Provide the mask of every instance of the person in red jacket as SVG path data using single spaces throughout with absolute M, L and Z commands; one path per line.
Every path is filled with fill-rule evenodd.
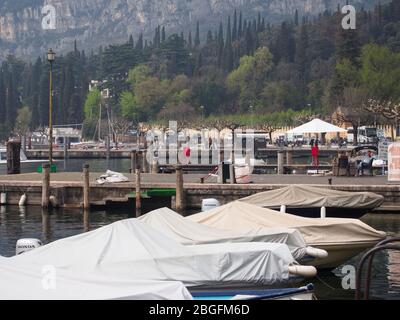
M 315 142 L 313 146 L 312 145 L 312 150 L 313 166 L 318 166 L 319 164 L 318 158 L 319 154 L 319 151 L 318 140 L 315 140 Z

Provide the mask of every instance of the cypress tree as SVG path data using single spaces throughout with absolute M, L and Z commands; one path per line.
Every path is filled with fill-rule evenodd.
M 238 36 L 237 36 L 239 40 L 242 38 L 243 29 L 242 18 L 242 13 L 241 11 L 239 17 L 238 32 Z
M 166 34 L 165 27 L 164 25 L 162 28 L 161 38 L 161 42 L 165 42 L 166 38 Z
M 141 33 L 138 40 L 135 49 L 136 47 L 136 50 L 142 51 L 144 47 L 143 42 L 143 33 Z
M 213 37 L 212 32 L 213 31 L 209 30 L 207 36 L 207 44 L 209 44 L 213 42 Z
M 193 46 L 192 39 L 192 35 L 191 31 L 189 31 L 188 42 L 188 48 L 191 49 L 192 49 L 192 44 Z
M 226 36 L 226 40 L 224 52 L 225 52 L 224 56 L 225 67 L 227 71 L 231 71 L 233 68 L 233 52 L 232 45 L 231 24 L 230 15 L 228 18 L 227 31 Z
M 197 21 L 196 32 L 194 43 L 195 47 L 199 47 L 200 45 L 200 32 L 199 21 Z
M 238 29 L 237 22 L 237 12 L 235 8 L 234 15 L 233 25 L 232 34 L 232 40 L 233 42 L 237 40 L 238 36 L 237 27 Z

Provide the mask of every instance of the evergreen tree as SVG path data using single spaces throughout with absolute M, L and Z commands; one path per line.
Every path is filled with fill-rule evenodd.
M 199 47 L 200 45 L 200 28 L 198 20 L 197 22 L 196 29 L 196 33 L 194 43 L 195 47 Z
M 237 19 L 237 12 L 235 8 L 234 15 L 233 25 L 232 34 L 232 40 L 233 42 L 237 40 L 238 39 L 238 35 L 237 28 L 238 30 Z

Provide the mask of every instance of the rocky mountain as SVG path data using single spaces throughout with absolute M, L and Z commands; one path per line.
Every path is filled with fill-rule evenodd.
M 277 21 L 285 17 L 292 16 L 297 9 L 300 15 L 314 15 L 322 12 L 327 9 L 333 10 L 337 8 L 338 4 L 344 4 L 347 0 L 16 0 L 1 0 L 0 7 L 0 60 L 10 53 L 27 59 L 36 57 L 44 52 L 48 47 L 53 47 L 57 52 L 61 52 L 72 49 L 75 38 L 80 48 L 93 49 L 103 45 L 127 41 L 131 33 L 136 39 L 140 32 L 151 39 L 154 29 L 159 25 L 165 26 L 168 33 L 186 31 L 195 27 L 196 21 L 215 30 L 217 21 L 230 15 L 236 9 L 243 12 L 244 17 L 254 18 L 259 12 L 269 21 Z M 49 17 L 50 11 L 42 13 L 43 6 L 52 5 L 55 10 L 55 29 L 43 29 L 42 20 Z M 350 4 L 367 7 L 376 4 L 379 0 L 351 0 Z M 202 30 L 203 34 L 208 30 Z

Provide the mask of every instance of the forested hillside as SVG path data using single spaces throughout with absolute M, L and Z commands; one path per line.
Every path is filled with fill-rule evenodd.
M 387 5 L 379 5 L 371 11 L 359 10 L 356 30 L 342 30 L 341 25 L 342 15 L 340 11 L 326 12 L 314 18 L 306 18 L 296 12 L 291 19 L 276 25 L 270 25 L 261 14 L 250 20 L 244 19 L 241 12 L 234 12 L 215 28 L 209 30 L 209 26 L 198 23 L 193 26 L 194 33 L 169 34 L 164 27 L 157 27 L 152 39 L 130 37 L 125 44 L 105 47 L 95 52 L 83 52 L 77 43 L 71 52 L 63 56 L 58 55 L 54 67 L 55 89 L 53 93 L 56 124 L 85 123 L 90 127 L 98 117 L 100 98 L 99 91 L 88 92 L 89 80 L 98 80 L 103 83 L 101 89 L 110 88 L 112 98 L 103 102 L 109 105 L 115 118 L 124 118 L 136 123 L 142 121 L 165 121 L 169 119 L 182 120 L 238 114 L 247 115 L 252 114 L 255 119 L 266 119 L 275 115 L 290 115 L 279 117 L 279 121 L 292 122 L 291 113 L 306 109 L 311 113 L 329 115 L 340 106 L 349 121 L 370 121 L 372 115 L 357 111 L 356 107 L 368 98 L 397 101 L 400 97 L 400 2 L 395 0 Z M 49 99 L 48 78 L 49 65 L 43 54 L 35 63 L 27 63 L 10 56 L 1 66 L 0 81 L 0 135 L 4 138 L 14 129 L 18 130 L 28 124 L 32 128 L 47 124 Z M 200 36 L 203 31 L 207 33 L 206 39 Z

